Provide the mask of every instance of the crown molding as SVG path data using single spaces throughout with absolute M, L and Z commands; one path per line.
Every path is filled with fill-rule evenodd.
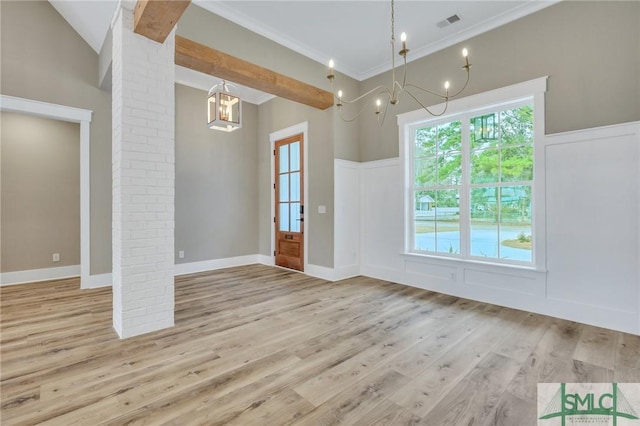
M 557 3 L 562 0 L 530 0 L 520 6 L 444 38 L 436 42 L 414 50 L 410 54 L 410 62 L 464 41 Z M 276 30 L 263 24 L 258 20 L 248 16 L 221 2 L 214 2 L 203 0 L 193 0 L 193 4 L 233 22 L 253 32 L 273 41 L 322 64 L 327 61 L 328 55 L 283 35 Z M 336 66 L 336 70 L 359 81 L 363 81 L 392 69 L 391 60 L 366 70 L 358 70 L 344 65 Z

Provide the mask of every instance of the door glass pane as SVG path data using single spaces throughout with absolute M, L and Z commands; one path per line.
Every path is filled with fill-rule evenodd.
M 281 173 L 288 172 L 289 170 L 289 145 L 281 145 L 279 148 L 279 172 Z
M 470 243 L 472 256 L 495 258 L 499 257 L 498 246 L 498 187 L 484 187 L 471 189 L 471 208 L 470 212 L 471 234 Z
M 300 142 L 295 142 L 290 144 L 290 169 L 291 171 L 295 171 L 300 170 Z
M 280 203 L 279 208 L 279 230 L 282 231 L 289 231 L 290 226 L 289 223 L 290 223 L 289 216 L 289 203 Z
M 436 219 L 436 238 L 437 244 L 435 249 L 439 252 L 453 254 L 460 254 L 460 237 L 459 214 L 459 197 L 458 190 L 438 190 L 436 193 L 436 205 L 435 209 Z
M 279 201 L 289 201 L 290 199 L 289 188 L 289 174 L 281 174 L 279 178 L 280 179 L 279 184 Z
M 293 201 L 299 201 L 301 200 L 300 195 L 300 172 L 290 173 L 291 190 L 290 191 L 290 200 Z
M 291 203 L 290 206 L 291 227 L 290 231 L 293 232 L 300 232 L 300 227 L 301 223 L 300 218 L 300 203 Z

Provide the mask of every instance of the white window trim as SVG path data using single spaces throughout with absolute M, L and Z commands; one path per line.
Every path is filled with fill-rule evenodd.
M 547 76 L 539 78 L 451 101 L 450 101 L 445 115 L 438 117 L 430 116 L 423 108 L 398 115 L 397 120 L 399 128 L 400 154 L 404 178 L 404 255 L 438 259 L 445 259 L 465 264 L 470 263 L 542 271 L 546 271 L 545 249 L 546 245 L 545 194 L 545 164 L 544 142 L 545 126 L 544 97 L 547 87 Z M 412 205 L 412 175 L 411 158 L 412 130 L 416 125 L 429 124 L 446 121 L 450 117 L 464 113 L 472 113 L 486 110 L 505 103 L 514 103 L 528 98 L 533 100 L 535 118 L 534 123 L 534 175 L 533 198 L 534 210 L 532 220 L 532 232 L 536 239 L 534 246 L 532 265 L 522 265 L 511 263 L 502 263 L 497 258 L 490 261 L 453 257 L 442 255 L 416 253 L 412 247 L 411 225 L 410 221 Z M 444 109 L 444 103 L 433 107 L 434 110 Z

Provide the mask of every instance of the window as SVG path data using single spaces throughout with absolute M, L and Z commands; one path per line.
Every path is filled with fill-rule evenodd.
M 537 180 L 534 171 L 541 155 L 536 155 L 536 129 L 543 129 L 543 102 L 536 100 L 536 93 L 528 91 L 527 95 L 501 100 L 499 91 L 490 92 L 491 102 L 483 104 L 484 94 L 474 96 L 456 107 L 451 101 L 448 115 L 441 117 L 421 117 L 422 110 L 400 115 L 401 135 L 404 139 L 405 175 L 407 179 L 406 210 L 406 250 L 410 253 L 492 263 L 518 265 L 530 267 L 541 266 L 542 243 L 535 229 L 542 229 L 540 214 L 535 214 L 540 205 L 544 203 L 543 197 L 535 199 Z

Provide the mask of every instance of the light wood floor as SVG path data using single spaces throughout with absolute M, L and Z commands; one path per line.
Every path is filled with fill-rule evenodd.
M 176 327 L 121 341 L 111 327 L 111 289 L 80 290 L 77 278 L 1 288 L 1 425 L 26 424 L 92 425 L 103 424 L 199 424 L 270 425 L 293 424 L 395 425 L 414 424 L 449 425 L 535 425 L 537 382 L 640 382 L 640 337 L 361 277 L 332 283 L 276 268 L 255 265 L 181 277 L 176 280 Z

